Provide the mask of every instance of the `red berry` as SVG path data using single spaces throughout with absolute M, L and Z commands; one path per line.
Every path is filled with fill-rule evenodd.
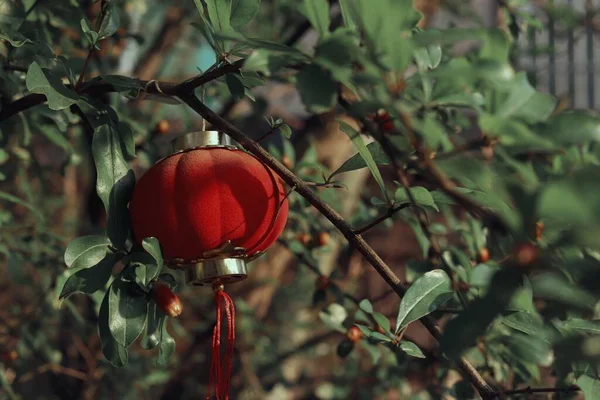
M 355 326 L 351 326 L 353 327 L 350 327 L 346 335 L 348 340 L 353 343 L 355 343 L 359 341 L 362 337 L 362 331 L 357 327 Z
M 536 262 L 539 254 L 539 250 L 533 243 L 523 242 L 516 245 L 513 250 L 513 258 L 516 263 L 520 266 L 526 267 L 531 265 Z
M 178 296 L 174 294 L 168 286 L 160 282 L 156 282 L 152 290 L 152 296 L 157 305 L 162 312 L 171 317 L 175 317 L 179 316 L 182 312 L 182 305 L 180 300 Z
M 317 278 L 315 286 L 316 285 L 317 290 L 325 290 L 329 286 L 330 282 L 329 278 L 327 276 L 321 275 Z

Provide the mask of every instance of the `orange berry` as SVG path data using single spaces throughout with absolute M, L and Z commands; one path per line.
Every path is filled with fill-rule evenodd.
M 540 221 L 539 220 L 536 224 L 535 229 L 535 239 L 539 241 L 542 237 L 544 229 L 544 223 Z
M 168 132 L 169 130 L 169 122 L 166 120 L 162 120 L 158 122 L 155 128 L 155 131 L 159 134 L 164 134 Z
M 354 326 L 353 326 L 348 329 L 346 336 L 349 341 L 353 343 L 357 343 L 362 337 L 362 332 L 358 327 Z
M 485 146 L 481 148 L 481 152 L 482 156 L 486 161 L 490 161 L 493 159 L 494 155 L 494 150 L 492 146 Z
M 308 233 L 304 233 L 297 235 L 296 239 L 304 245 L 306 246 L 309 244 L 310 244 L 312 238 L 311 237 Z
M 162 312 L 171 317 L 175 317 L 179 316 L 182 312 L 182 305 L 180 300 L 178 296 L 174 294 L 168 286 L 160 282 L 156 282 L 152 290 L 152 296 L 158 307 Z
M 320 232 L 317 237 L 317 242 L 318 246 L 325 246 L 329 243 L 330 237 L 329 233 L 325 232 Z
M 285 154 L 282 158 L 282 163 L 286 168 L 291 169 L 293 168 L 293 164 L 290 158 L 286 155 Z
M 478 259 L 479 263 L 483 263 L 487 262 L 490 258 L 489 250 L 485 247 L 484 247 L 479 250 Z
M 9 362 L 15 361 L 18 357 L 18 353 L 16 351 L 12 350 L 13 351 L 9 351 L 2 353 L 0 353 L 0 360 L 4 361 Z

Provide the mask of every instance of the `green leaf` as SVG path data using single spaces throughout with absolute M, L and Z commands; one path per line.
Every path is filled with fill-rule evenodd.
M 83 32 L 91 46 L 95 46 L 98 40 L 98 33 L 93 30 L 89 25 L 87 21 L 87 19 L 83 18 L 80 20 L 80 24 Z
M 231 10 L 231 14 L 230 23 L 233 28 L 238 29 L 244 26 L 253 19 L 259 10 L 261 1 L 259 0 L 232 0 Z
M 437 211 L 440 211 L 434 200 L 430 192 L 426 189 L 422 187 L 416 186 L 409 189 L 417 205 L 424 207 L 428 207 L 432 208 Z M 395 201 L 399 204 L 403 204 L 410 203 L 408 196 L 404 187 L 401 187 L 396 190 L 395 197 Z
M 161 330 L 161 340 L 159 348 L 159 355 L 157 359 L 157 365 L 166 365 L 168 360 L 175 351 L 176 347 L 176 343 L 172 336 L 168 333 L 167 328 L 167 321 L 165 318 L 162 323 Z
M 292 131 L 290 127 L 286 124 L 284 124 L 279 127 L 279 131 L 283 134 L 285 138 L 290 139 L 290 138 L 292 135 Z
M 536 335 L 530 336 L 520 333 L 512 333 L 511 335 L 501 337 L 500 340 L 507 348 L 511 352 L 513 356 L 525 362 L 529 362 L 543 366 L 548 366 L 552 363 L 553 359 L 551 352 L 550 344 Z
M 579 333 L 587 334 L 600 335 L 600 320 L 586 320 L 578 318 L 573 318 L 566 321 L 562 327 L 562 328 Z
M 359 308 L 363 311 L 368 314 L 373 314 L 374 310 L 372 305 L 370 301 L 367 299 L 362 299 L 359 304 Z
M 205 0 L 209 16 L 210 21 L 216 32 L 224 32 L 230 30 L 230 20 L 232 9 L 232 0 Z
M 372 333 L 371 329 L 363 325 L 357 324 L 354 325 L 357 327 L 358 327 L 365 337 L 365 338 L 369 338 Z
M 330 73 L 315 65 L 308 65 L 299 72 L 297 76 L 297 81 L 296 85 L 303 102 L 309 110 L 318 113 L 323 113 L 329 111 L 335 106 L 338 92 L 336 83 L 333 81 Z
M 388 343 L 392 341 L 392 339 L 386 335 L 380 333 L 375 331 L 372 331 L 369 338 L 372 343 L 374 342 L 379 343 Z
M 529 312 L 523 311 L 515 311 L 517 312 L 512 312 L 504 317 L 502 321 L 503 324 L 518 331 L 522 332 L 529 335 L 539 335 L 543 332 L 544 328 L 543 320 L 540 315 Z
M 106 8 L 104 18 L 100 27 L 98 31 L 98 40 L 101 40 L 110 36 L 114 34 L 117 30 L 119 26 L 120 22 L 120 18 L 119 9 L 115 2 L 109 2 Z
M 426 357 L 419 347 L 414 343 L 409 341 L 404 340 L 399 343 L 398 347 L 404 352 L 410 356 L 418 358 L 426 358 Z
M 2 29 L 4 31 L 0 31 L 0 39 L 8 41 L 12 46 L 17 48 L 29 43 L 34 43 L 26 37 L 21 33 L 17 31 L 14 31 L 7 27 L 3 26 Z
M 329 6 L 327 0 L 305 0 L 299 7 L 300 12 L 305 15 L 312 25 L 322 38 L 326 37 L 329 33 L 330 18 L 329 15 Z
M 483 334 L 491 323 L 495 320 L 498 315 L 508 307 L 515 293 L 522 285 L 523 279 L 521 271 L 516 268 L 505 268 L 498 271 L 493 278 L 488 291 L 484 297 L 472 301 L 465 310 L 446 325 L 440 343 L 441 350 L 450 358 L 454 359 L 460 356 L 469 348 L 475 345 L 477 337 Z
M 325 325 L 334 330 L 341 333 L 345 333 L 346 329 L 343 324 L 347 317 L 347 313 L 343 306 L 337 303 L 333 303 L 328 306 L 326 310 L 320 312 L 319 316 L 321 320 Z
M 26 78 L 26 83 L 27 89 L 33 93 L 41 94 L 45 95 L 48 101 L 48 107 L 53 110 L 61 110 L 67 108 L 76 103 L 79 99 L 78 94 L 64 85 L 58 77 L 54 76 L 50 70 L 41 68 L 38 63 L 34 61 L 29 67 Z
M 104 75 L 100 78 L 110 84 L 116 91 L 125 96 L 129 98 L 137 98 L 140 92 L 143 88 L 137 79 L 132 78 L 124 76 L 116 75 Z
M 107 228 L 108 235 L 113 245 L 120 249 L 124 247 L 129 231 L 129 220 L 128 205 L 135 181 L 135 177 L 124 157 L 120 138 L 112 123 L 99 126 L 95 131 L 92 142 L 92 151 L 98 175 L 96 188 L 99 196 L 103 202 L 108 215 Z
M 250 71 L 251 72 L 260 72 L 267 76 L 270 76 L 286 66 L 293 63 L 297 58 L 288 54 L 284 54 L 265 49 L 257 49 L 251 53 L 249 57 L 246 58 L 244 62 L 244 72 Z
M 158 239 L 151 237 L 143 239 L 142 244 L 143 248 L 155 259 L 160 270 L 163 266 L 163 259 L 161 250 L 160 245 Z
M 113 336 L 109 328 L 109 302 L 110 290 L 106 292 L 99 311 L 98 320 L 98 329 L 104 356 L 110 363 L 116 367 L 122 367 L 127 364 L 128 358 L 128 352 L 126 347 L 118 343 Z
M 590 141 L 596 142 L 600 141 L 600 114 L 591 111 L 577 110 L 572 110 L 561 113 L 550 118 L 546 124 L 542 125 L 538 128 L 538 132 L 543 136 L 563 145 L 579 144 Z
M 586 374 L 579 376 L 576 382 L 578 386 L 584 394 L 585 399 L 595 399 L 600 398 L 600 379 L 591 376 Z
M 347 160 L 336 170 L 330 175 L 330 179 L 339 173 L 351 171 L 367 167 L 367 163 L 360 153 L 357 153 Z M 366 147 L 372 157 L 374 161 L 378 165 L 388 165 L 390 160 L 379 142 L 370 142 Z
M 227 74 L 225 77 L 226 83 L 231 94 L 233 99 L 238 100 L 242 99 L 245 95 L 245 89 L 243 84 L 237 74 Z
M 76 272 L 67 279 L 59 296 L 60 300 L 64 299 L 73 294 L 78 292 L 87 294 L 91 294 L 104 287 L 109 280 L 112 272 L 113 267 L 117 260 L 117 256 L 113 254 L 109 254 L 97 264 L 89 268 L 84 268 Z
M 339 0 L 339 4 L 341 9 L 342 16 L 346 27 L 354 30 L 357 26 L 356 19 L 353 13 L 351 4 L 353 0 Z
M 450 278 L 443 270 L 437 269 L 426 273 L 414 282 L 408 289 L 401 301 L 397 318 L 396 333 L 397 334 L 410 323 L 434 311 L 441 305 L 451 298 L 453 294 Z
M 385 315 L 378 313 L 373 313 L 373 317 L 378 325 L 387 333 L 390 333 L 390 329 L 391 329 L 389 320 Z
M 147 312 L 147 302 L 146 297 L 142 294 L 134 292 L 137 284 L 124 281 L 120 279 L 115 279 L 110 288 L 108 293 L 109 299 L 109 328 L 115 340 L 121 345 L 127 347 L 133 343 L 143 331 L 146 320 Z
M 147 350 L 151 350 L 157 346 L 161 343 L 161 330 L 162 324 L 166 318 L 166 315 L 159 310 L 155 302 L 153 301 L 148 304 L 146 332 L 140 343 L 141 347 Z
M 536 297 L 581 309 L 593 310 L 597 301 L 594 295 L 572 284 L 560 275 L 552 272 L 535 275 L 531 279 L 534 295 Z
M 7 201 L 24 206 L 32 212 L 40 222 L 44 222 L 44 217 L 38 208 L 26 201 L 20 198 L 8 193 L 0 191 L 0 200 L 4 200 Z
M 382 191 L 386 200 L 389 200 L 387 194 L 382 176 L 371 153 L 367 148 L 360 134 L 352 126 L 341 120 L 337 120 L 341 130 L 348 135 L 354 144 L 358 152 L 365 162 Z
M 103 236 L 90 235 L 77 238 L 70 242 L 64 254 L 64 260 L 66 265 L 71 268 L 87 268 L 97 264 L 103 260 L 109 250 L 108 247 L 111 243 L 109 239 Z

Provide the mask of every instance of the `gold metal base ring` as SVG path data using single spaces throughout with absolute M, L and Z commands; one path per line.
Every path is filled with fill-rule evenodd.
M 209 259 L 186 266 L 185 271 L 186 283 L 197 286 L 203 286 L 218 281 L 223 284 L 238 282 L 247 278 L 246 260 L 239 258 L 222 258 L 220 259 Z

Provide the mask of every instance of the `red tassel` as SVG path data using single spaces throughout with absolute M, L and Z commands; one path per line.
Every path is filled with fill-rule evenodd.
M 210 400 L 213 389 L 215 394 L 216 400 L 229 400 L 229 391 L 232 368 L 235 336 L 235 309 L 234 304 L 230 296 L 224 292 L 224 288 L 222 284 L 212 285 L 215 292 L 216 314 L 216 323 L 213 333 L 211 363 L 207 400 Z M 221 359 L 221 330 L 223 314 L 225 314 L 227 326 L 227 334 L 223 359 Z

